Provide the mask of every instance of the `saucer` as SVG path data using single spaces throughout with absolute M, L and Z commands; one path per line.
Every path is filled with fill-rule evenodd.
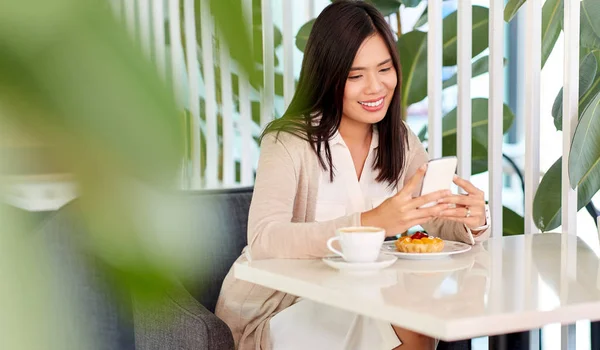
M 403 259 L 418 260 L 425 260 L 440 259 L 448 257 L 452 255 L 463 253 L 468 251 L 472 248 L 470 245 L 460 242 L 445 240 L 444 248 L 441 252 L 431 253 L 410 253 L 400 252 L 396 249 L 395 245 L 395 241 L 387 241 L 383 243 L 381 251 L 387 254 L 392 255 Z
M 391 266 L 397 259 L 397 257 L 391 255 L 385 254 L 380 254 L 376 261 L 372 262 L 365 263 L 349 262 L 345 261 L 342 257 L 338 256 L 325 257 L 321 260 L 329 266 L 342 272 L 353 273 L 373 272 Z

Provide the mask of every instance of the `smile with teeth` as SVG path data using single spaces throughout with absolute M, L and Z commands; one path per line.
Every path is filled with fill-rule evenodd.
M 382 98 L 374 102 L 363 102 L 359 101 L 360 104 L 370 107 L 376 107 L 382 104 L 384 100 L 384 98 Z

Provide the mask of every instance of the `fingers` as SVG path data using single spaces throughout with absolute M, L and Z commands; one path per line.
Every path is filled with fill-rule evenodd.
M 467 180 L 463 179 L 455 174 L 453 182 L 460 187 L 464 189 L 467 193 L 479 196 L 483 196 L 483 191 L 480 190 Z
M 467 217 L 466 215 L 468 211 L 470 209 L 470 213 L 469 217 L 477 217 L 481 216 L 482 212 L 479 208 L 471 207 L 473 208 L 460 207 L 458 208 L 447 209 L 442 211 L 441 211 L 439 215 L 445 217 Z
M 421 207 L 421 206 L 431 202 L 437 202 L 443 198 L 450 196 L 452 194 L 450 190 L 442 190 L 433 192 L 426 195 L 420 196 L 407 201 L 405 208 L 412 208 L 412 209 Z
M 481 206 L 485 206 L 485 201 L 481 198 L 479 198 L 467 195 L 449 195 L 451 196 L 444 197 L 438 200 L 439 203 L 451 203 L 464 206 L 477 207 Z
M 398 194 L 412 194 L 421 184 L 427 168 L 427 164 L 424 164 L 424 165 L 417 169 L 416 173 L 410 178 L 406 184 Z
M 438 204 L 431 207 L 416 209 L 411 210 L 404 213 L 403 219 L 407 221 L 416 220 L 421 220 L 428 217 L 439 217 L 440 213 L 449 208 L 447 204 Z

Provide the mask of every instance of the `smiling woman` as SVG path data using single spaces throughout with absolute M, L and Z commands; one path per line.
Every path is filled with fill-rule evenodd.
M 452 195 L 448 189 L 418 196 L 428 159 L 427 154 L 416 136 L 401 119 L 401 69 L 391 30 L 382 15 L 365 1 L 342 1 L 331 3 L 316 19 L 307 43 L 297 90 L 285 115 L 267 125 L 261 139 L 261 152 L 248 222 L 248 245 L 238 260 L 278 258 L 320 258 L 328 255 L 327 242 L 339 228 L 353 226 L 371 226 L 383 228 L 389 238 L 420 224 L 431 234 L 446 240 L 472 244 L 487 238 L 485 207 L 482 192 L 467 181 L 457 178 L 454 183 L 466 190 L 467 195 Z M 231 270 L 223 284 L 215 313 L 231 327 L 238 349 L 320 349 L 345 348 L 358 349 L 433 348 L 436 340 L 382 321 L 362 316 L 236 279 Z M 438 204 L 425 208 L 419 208 L 430 201 Z

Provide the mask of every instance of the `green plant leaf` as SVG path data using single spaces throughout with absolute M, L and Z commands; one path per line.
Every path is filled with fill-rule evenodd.
M 488 116 L 488 99 L 482 98 L 472 99 L 472 174 L 476 174 L 487 171 Z M 457 145 L 457 107 L 449 112 L 443 117 L 442 124 L 443 129 L 442 132 L 443 156 L 456 155 Z M 508 106 L 505 103 L 503 111 L 503 133 L 507 132 L 514 121 L 514 115 Z M 427 130 L 426 125 L 419 133 L 419 138 L 424 141 Z
M 600 93 L 598 93 L 590 104 L 586 108 L 578 124 L 574 135 L 569 158 L 569 180 L 572 187 L 580 186 L 578 190 L 579 195 L 585 198 L 591 198 L 600 188 Z M 584 182 L 590 186 L 581 186 Z
M 472 101 L 472 138 L 476 140 L 487 149 L 488 139 L 488 99 L 484 98 L 474 98 Z M 457 108 L 455 108 L 447 113 L 442 120 L 443 128 L 443 137 L 449 136 L 456 139 L 457 129 Z M 505 104 L 503 106 L 503 133 L 506 133 L 513 123 L 514 121 L 514 115 L 509 106 Z
M 400 37 L 397 43 L 397 47 L 402 66 L 403 87 L 402 88 L 402 105 L 408 107 L 409 105 L 419 101 L 426 97 L 427 93 L 427 34 L 419 31 L 411 31 Z
M 597 59 L 594 53 L 590 53 L 581 60 L 579 70 L 579 118 L 581 118 L 583 112 L 592 99 L 600 90 L 600 73 L 597 68 Z M 554 123 L 557 130 L 562 130 L 562 108 L 563 90 L 562 87 L 554 101 L 551 113 L 554 119 Z
M 600 37 L 600 24 L 598 20 L 600 17 L 600 2 L 596 0 L 582 0 L 581 2 L 582 10 L 585 10 L 586 15 L 590 20 L 589 22 L 595 34 Z
M 414 28 L 418 28 L 424 25 L 428 22 L 428 7 L 426 7 L 421 15 L 417 21 L 414 26 Z
M 527 0 L 509 0 L 505 7 L 504 12 L 504 20 L 507 22 L 511 21 L 512 19 L 516 14 L 520 8 L 526 1 Z
M 371 4 L 377 8 L 384 16 L 388 16 L 395 13 L 399 10 L 400 6 L 403 2 L 407 2 L 411 3 L 416 1 L 414 0 L 402 0 L 404 1 L 398 0 L 366 0 L 366 2 Z M 418 2 L 421 0 L 415 0 Z
M 524 233 L 524 218 L 512 210 L 506 207 L 503 207 L 503 236 L 519 235 Z
M 254 61 L 261 66 L 263 65 L 263 51 L 262 26 L 255 24 L 253 27 L 253 36 L 254 38 L 253 42 L 254 56 Z M 274 49 L 280 46 L 282 42 L 282 34 L 278 28 L 274 27 Z M 279 60 L 275 50 L 273 54 L 274 65 L 276 68 L 279 64 Z
M 547 0 L 544 4 L 542 10 L 542 67 L 543 67 L 553 49 L 557 39 L 561 31 L 561 25 L 564 15 L 564 0 Z
M 210 0 L 210 7 L 216 27 L 220 30 L 228 45 L 230 56 L 235 60 L 239 62 L 243 70 L 247 72 L 251 80 L 256 80 L 260 83 L 260 79 L 254 71 L 254 64 L 253 59 L 252 48 L 250 44 L 248 29 L 245 23 L 250 22 L 244 19 L 241 7 L 236 0 Z
M 586 47 L 594 49 L 600 49 L 600 36 L 596 34 L 596 33 L 592 25 L 593 19 L 599 17 L 591 17 L 592 14 L 585 8 L 582 3 L 580 10 L 580 46 Z M 564 23 L 563 28 L 564 30 Z
M 481 6 L 472 6 L 472 57 L 476 56 L 487 48 L 488 48 L 489 32 L 489 9 Z M 457 62 L 457 10 L 443 19 L 443 66 L 455 66 Z
M 421 0 L 400 0 L 405 7 L 409 7 L 410 8 L 418 6 L 421 2 Z
M 487 160 L 487 148 L 483 145 L 473 138 L 471 145 L 472 149 L 472 153 L 471 160 L 472 160 L 471 169 L 472 174 L 478 174 L 487 171 L 488 167 Z M 456 134 L 452 135 L 447 135 L 443 136 L 442 141 L 442 156 L 457 156 L 457 151 Z
M 533 219 L 536 226 L 543 232 L 549 231 L 554 229 L 561 225 L 561 206 L 562 156 L 554 163 L 544 175 L 539 185 L 534 198 L 533 209 Z M 583 192 L 580 190 L 591 188 L 593 184 L 589 182 L 591 178 L 587 177 L 580 185 L 578 193 L 578 202 L 577 206 L 578 210 L 586 205 L 590 201 L 591 197 L 586 195 L 587 191 Z
M 489 64 L 489 56 L 483 56 L 478 59 L 472 63 L 472 76 L 473 78 L 488 72 Z M 443 82 L 443 89 L 453 86 L 457 84 L 457 74 L 454 74 L 453 76 Z M 503 59 L 503 65 L 506 65 L 507 61 L 506 59 Z
M 309 36 L 315 21 L 315 19 L 313 19 L 307 22 L 301 27 L 296 35 L 296 39 L 295 43 L 297 48 L 303 53 Z
M 488 137 L 488 99 L 484 98 L 474 98 L 471 105 L 472 111 L 472 138 L 487 149 Z M 442 137 L 450 137 L 456 140 L 457 130 L 457 108 L 454 108 L 443 117 L 442 122 Z M 506 133 L 512 125 L 514 121 L 514 115 L 509 106 L 505 104 L 503 106 L 503 133 Z M 424 127 L 419 134 L 426 132 L 427 126 Z

